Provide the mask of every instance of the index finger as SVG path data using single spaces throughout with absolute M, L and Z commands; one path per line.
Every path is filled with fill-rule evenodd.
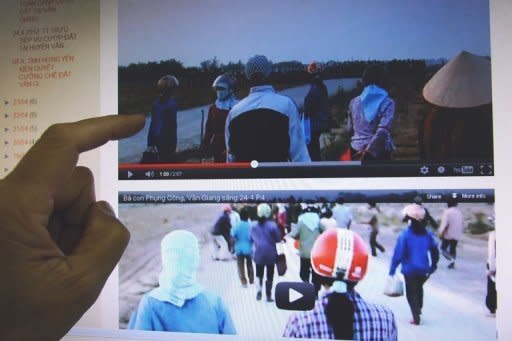
M 68 123 L 55 124 L 48 128 L 34 145 L 25 155 L 13 171 L 6 179 L 18 179 L 21 185 L 35 186 L 39 187 L 45 186 L 52 192 L 56 191 L 69 177 L 77 162 L 80 153 L 100 146 L 111 140 L 115 140 L 133 135 L 144 126 L 145 118 L 141 115 L 109 115 Z

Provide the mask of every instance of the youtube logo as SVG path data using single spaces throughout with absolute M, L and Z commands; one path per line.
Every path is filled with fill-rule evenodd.
M 310 310 L 314 307 L 316 296 L 315 289 L 312 284 L 304 282 L 281 282 L 276 285 L 275 298 L 276 304 L 279 309 L 290 310 L 302 310 L 300 311 Z

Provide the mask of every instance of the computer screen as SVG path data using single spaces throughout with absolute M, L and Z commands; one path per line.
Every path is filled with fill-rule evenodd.
M 136 135 L 120 142 L 118 147 L 119 179 L 289 178 L 433 176 L 493 176 L 493 148 L 489 1 L 425 2 L 339 2 L 291 1 L 250 3 L 233 1 L 208 2 L 154 1 L 149 4 L 136 1 L 120 1 L 118 8 L 118 114 L 144 113 L 147 118 L 146 128 Z M 257 74 L 264 78 L 255 80 Z
M 49 124 L 78 120 L 97 114 L 145 114 L 147 124 L 138 134 L 80 157 L 79 163 L 94 170 L 97 198 L 109 200 L 131 234 L 131 242 L 95 304 L 70 333 L 69 338 L 166 339 L 227 339 L 234 333 L 233 339 L 277 339 L 285 335 L 298 336 L 295 329 L 326 292 L 344 289 L 328 279 L 314 280 L 313 262 L 307 262 L 297 230 L 299 226 L 322 236 L 336 234 L 362 244 L 368 255 L 368 263 L 352 273 L 365 275 L 353 288 L 370 307 L 380 310 L 388 323 L 393 315 L 399 339 L 488 339 L 510 335 L 507 255 L 510 180 L 509 130 L 510 30 L 511 5 L 505 0 L 479 1 L 322 1 L 240 2 L 226 0 L 193 2 L 177 0 L 131 1 L 30 1 L 8 0 L 2 6 L 4 33 L 0 37 L 4 49 L 0 61 L 4 81 L 0 84 L 1 174 L 7 175 Z M 162 294 L 162 242 L 175 231 L 199 249 L 194 287 L 216 302 L 224 322 L 221 336 L 203 328 L 198 335 L 194 318 L 178 328 L 164 318 L 166 333 L 144 326 L 145 306 L 172 299 Z M 402 297 L 390 292 L 390 273 L 399 240 L 408 230 L 415 205 L 422 206 L 431 217 L 424 229 L 438 252 L 437 269 L 424 281 L 423 307 L 413 312 L 406 295 L 409 286 L 400 265 L 394 271 L 403 288 Z M 245 216 L 249 229 L 260 224 L 259 205 L 281 239 L 274 244 L 280 260 L 276 267 L 258 267 L 252 245 L 243 265 L 237 256 L 236 225 L 236 215 Z M 462 229 L 456 239 L 445 234 L 455 215 Z M 492 241 L 496 240 L 496 264 L 492 264 Z M 267 272 L 273 272 L 267 303 Z M 317 228 L 298 223 L 318 220 Z M 428 256 L 428 265 L 433 264 L 433 250 Z M 252 281 L 247 269 L 252 264 Z M 309 280 L 304 280 L 309 265 Z
M 442 339 L 446 337 L 489 339 L 496 335 L 495 319 L 486 315 L 485 298 L 489 297 L 486 277 L 489 249 L 495 246 L 488 236 L 494 231 L 494 191 L 489 189 L 433 189 L 427 190 L 219 191 L 199 191 L 185 192 L 159 191 L 119 192 L 119 218 L 130 229 L 131 241 L 119 265 L 119 328 L 134 330 L 163 330 L 167 326 L 170 331 L 207 332 L 211 317 L 196 312 L 191 304 L 180 308 L 183 315 L 176 315 L 175 311 L 158 305 L 160 288 L 171 291 L 165 284 L 166 272 L 171 262 L 165 258 L 171 252 L 165 241 L 176 232 L 188 231 L 198 240 L 200 251 L 197 267 L 183 261 L 184 271 L 207 295 L 213 295 L 221 302 L 223 321 L 217 332 L 221 334 L 235 334 L 239 337 L 273 339 L 301 334 L 287 334 L 293 325 L 293 316 L 308 320 L 318 313 L 320 308 L 308 306 L 328 293 L 327 286 L 318 285 L 317 292 L 300 287 L 289 287 L 291 283 L 316 282 L 315 277 L 304 273 L 304 259 L 314 258 L 315 252 L 311 250 L 310 239 L 333 230 L 354 231 L 365 241 L 369 258 L 365 276 L 353 288 L 363 300 L 386 308 L 393 312 L 400 339 Z M 440 250 L 439 260 L 433 260 L 437 268 L 423 284 L 423 306 L 420 326 L 409 324 L 410 310 L 405 297 L 389 297 L 384 294 L 390 270 L 400 253 L 401 242 L 412 230 L 407 211 L 412 204 L 426 210 L 424 231 L 413 236 L 431 236 Z M 278 275 L 279 264 L 274 273 L 258 274 L 262 256 L 271 253 L 260 242 L 258 232 L 274 224 L 278 230 L 277 252 L 285 255 L 287 270 Z M 415 257 L 421 246 L 407 242 L 404 258 Z M 260 206 L 269 206 L 271 215 L 261 224 Z M 401 266 L 409 283 L 408 261 L 404 260 Z M 456 237 L 458 244 L 453 250 L 448 240 Z M 244 249 L 248 234 L 253 241 Z M 187 322 L 179 321 L 186 314 Z M 312 322 L 307 328 L 316 328 Z M 249 254 L 249 264 L 244 257 Z

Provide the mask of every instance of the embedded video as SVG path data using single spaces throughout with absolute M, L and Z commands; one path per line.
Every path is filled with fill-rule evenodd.
M 121 329 L 212 334 L 227 334 L 271 340 L 284 336 L 297 338 L 379 340 L 493 339 L 496 335 L 496 266 L 494 208 L 494 191 L 486 189 L 469 190 L 442 190 L 316 191 L 206 192 L 119 192 L 119 217 L 131 232 L 131 240 L 119 264 L 119 325 Z
M 429 176 L 493 176 L 493 144 L 489 7 L 489 1 L 434 1 L 413 3 L 403 0 L 390 4 L 377 1 L 342 1 L 330 2 L 304 1 L 259 1 L 258 5 L 230 0 L 196 2 L 159 0 L 149 3 L 128 0 L 119 2 L 118 110 L 121 115 L 146 114 L 146 127 L 136 135 L 118 143 L 119 179 L 338 177 Z

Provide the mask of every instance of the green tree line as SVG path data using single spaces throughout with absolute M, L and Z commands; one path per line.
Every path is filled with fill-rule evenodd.
M 180 82 L 180 86 L 175 96 L 180 110 L 187 108 L 208 104 L 214 101 L 215 95 L 211 88 L 214 79 L 221 74 L 228 73 L 234 76 L 237 81 L 237 97 L 242 98 L 248 94 L 249 85 L 244 75 L 244 65 L 242 61 L 222 63 L 215 57 L 201 62 L 199 66 L 185 67 L 182 62 L 175 59 L 162 60 L 158 62 L 134 63 L 127 66 L 119 66 L 118 70 L 119 92 L 119 113 L 132 113 L 149 112 L 153 101 L 157 95 L 155 87 L 157 80 L 164 75 L 171 74 L 177 77 Z M 365 68 L 370 64 L 379 63 L 386 66 L 391 80 L 405 78 L 413 81 L 414 89 L 424 85 L 427 75 L 433 73 L 424 60 L 393 60 L 384 62 L 375 60 L 355 61 L 326 61 L 321 75 L 325 79 L 361 77 Z M 307 64 L 297 61 L 282 61 L 273 63 L 270 81 L 278 90 L 308 83 L 310 78 L 306 71 Z

